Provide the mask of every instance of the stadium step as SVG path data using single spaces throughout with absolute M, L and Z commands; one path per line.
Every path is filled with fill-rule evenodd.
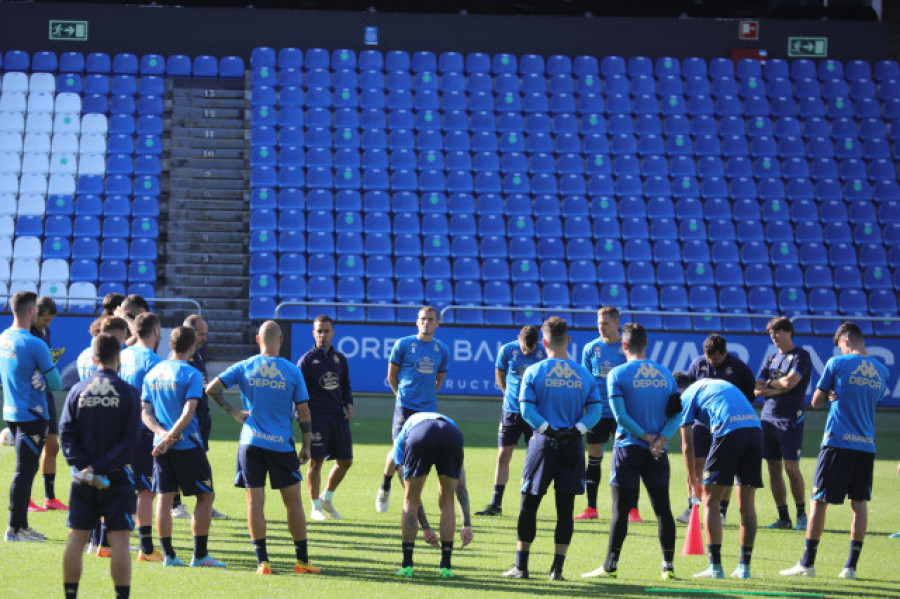
M 244 161 L 242 157 L 236 157 L 232 158 L 224 157 L 211 157 L 206 156 L 200 157 L 173 158 L 168 161 L 170 166 L 169 168 L 184 167 L 189 165 L 193 168 L 206 169 L 230 169 L 239 170 L 244 168 Z
M 186 231 L 180 227 L 176 231 L 168 230 L 168 242 L 188 242 L 193 241 L 204 242 L 216 242 L 221 245 L 228 247 L 233 251 L 235 247 L 242 244 L 246 245 L 249 242 L 250 236 L 249 232 L 206 232 Z M 241 253 L 246 253 L 245 247 Z
M 191 166 L 173 166 L 173 169 L 178 167 L 178 172 L 179 178 L 184 177 L 199 179 L 211 179 L 223 181 L 232 179 L 236 179 L 240 180 L 249 179 L 249 170 L 225 168 L 195 168 L 193 159 L 187 163 Z
M 177 138 L 172 138 L 169 142 L 170 149 L 197 149 L 205 151 L 234 150 L 238 150 L 243 151 L 246 145 L 246 139 L 243 137 L 229 138 L 230 139 L 217 138 L 217 143 L 215 148 L 210 148 L 206 138 L 202 136 L 196 138 L 185 137 Z
M 173 148 L 170 152 L 170 156 L 171 160 L 190 158 L 219 159 L 239 159 L 243 160 L 243 149 L 207 149 L 203 150 L 195 148 Z
M 247 191 L 243 189 L 221 190 L 214 192 L 202 189 L 188 189 L 175 187 L 171 191 L 170 198 L 177 200 L 186 200 L 201 201 L 214 200 L 236 202 L 243 202 L 245 206 L 249 198 Z
M 186 177 L 180 173 L 180 169 L 176 169 L 170 177 L 171 188 L 194 188 L 201 189 L 205 188 L 207 191 L 216 190 L 227 190 L 244 189 L 243 185 L 236 187 L 235 182 L 240 183 L 241 179 L 232 179 L 220 180 L 203 177 Z
M 167 286 L 169 293 L 172 297 L 185 297 L 201 301 L 201 305 L 214 305 L 219 299 L 226 298 L 230 299 L 247 298 L 248 294 L 248 281 L 229 281 L 227 285 L 219 277 L 194 277 L 178 276 L 179 283 Z M 224 328 L 216 327 L 220 330 L 228 330 L 232 327 L 226 326 Z M 184 283 L 179 282 L 183 279 Z

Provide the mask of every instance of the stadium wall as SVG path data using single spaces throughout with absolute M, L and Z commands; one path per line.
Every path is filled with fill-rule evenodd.
M 519 328 L 449 326 L 441 326 L 435 336 L 447 344 L 451 352 L 450 365 L 441 393 L 464 396 L 486 396 L 500 394 L 494 382 L 494 366 L 498 350 L 505 343 L 515 340 Z M 336 326 L 335 348 L 346 355 L 350 365 L 353 390 L 359 392 L 391 393 L 386 377 L 389 355 L 396 339 L 415 333 L 413 326 L 347 324 Z M 650 332 L 647 356 L 675 371 L 685 371 L 693 359 L 702 354 L 703 335 L 687 333 L 658 333 Z M 900 370 L 897 365 L 900 354 L 900 339 L 871 338 L 866 341 L 869 353 L 884 363 L 890 370 L 889 391 L 882 402 L 881 406 L 900 406 Z M 744 360 L 756 374 L 767 355 L 776 351 L 766 334 L 745 334 L 729 333 L 727 337 L 729 352 Z M 828 359 L 839 352 L 830 337 L 797 336 L 796 343 L 811 353 L 813 368 L 813 377 L 807 395 L 809 399 Z M 282 350 L 286 357 L 295 362 L 312 346 L 310 323 L 283 321 L 282 330 L 289 332 Z M 579 360 L 582 347 L 597 336 L 595 331 L 570 330 L 572 341 L 569 354 Z
M 507 52 L 511 53 L 611 55 L 729 57 L 733 48 L 766 49 L 770 58 L 787 58 L 788 37 L 827 37 L 828 58 L 877 60 L 887 58 L 888 25 L 874 21 L 836 21 L 766 20 L 759 23 L 757 41 L 740 41 L 738 19 L 601 18 L 530 16 L 399 14 L 255 9 L 140 6 L 109 6 L 100 4 L 0 3 L 0 49 L 44 50 L 118 53 L 122 52 L 203 55 L 236 55 L 248 58 L 255 46 L 347 48 L 355 49 Z M 84 42 L 48 41 L 49 19 L 88 21 L 88 40 Z M 365 45 L 366 27 L 378 27 L 378 45 Z

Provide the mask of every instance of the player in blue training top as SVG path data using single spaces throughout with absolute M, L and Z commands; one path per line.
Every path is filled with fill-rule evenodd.
M 706 378 L 693 383 L 692 376 L 676 372 L 675 376 L 681 396 L 682 409 L 681 418 L 682 448 L 689 477 L 703 501 L 703 520 L 710 558 L 709 568 L 693 577 L 698 578 L 724 578 L 724 573 L 721 561 L 722 529 L 719 504 L 736 479 L 740 486 L 738 500 L 741 517 L 740 539 L 741 555 L 738 567 L 731 575 L 735 578 L 749 578 L 751 557 L 757 529 L 755 502 L 755 490 L 762 487 L 762 437 L 759 419 L 752 405 L 740 389 L 728 381 Z M 713 437 L 708 456 L 701 461 L 695 458 L 693 431 L 695 422 L 701 422 Z
M 58 390 L 61 384 L 60 375 L 53 362 L 48 346 L 29 332 L 35 317 L 37 294 L 29 291 L 17 291 L 9 302 L 13 313 L 13 324 L 0 335 L 0 379 L 3 389 L 3 418 L 14 437 L 16 464 L 10 490 L 10 517 L 5 540 L 43 542 L 46 538 L 29 526 L 27 515 L 33 481 L 38 469 L 41 452 L 48 430 L 47 390 Z
M 780 573 L 784 575 L 814 576 L 817 547 L 825 527 L 826 511 L 829 504 L 842 504 L 849 495 L 853 517 L 850 534 L 851 539 L 849 556 L 838 578 L 855 579 L 857 563 L 867 529 L 868 515 L 867 503 L 871 498 L 875 444 L 875 409 L 887 389 L 888 370 L 881 362 L 868 355 L 861 330 L 855 323 L 845 322 L 835 331 L 834 342 L 842 354 L 829 359 L 817 384 L 812 400 L 813 409 L 829 404 L 829 412 L 815 472 L 809 523 L 806 535 L 806 550 L 799 564 Z
M 40 468 L 44 482 L 45 497 L 43 506 L 39 506 L 32 501 L 29 502 L 29 511 L 41 512 L 48 510 L 60 510 L 65 511 L 69 508 L 55 496 L 56 459 L 59 451 L 58 436 L 58 421 L 55 400 L 52 392 L 47 391 L 48 423 L 49 429 L 41 457 Z M 36 309 L 36 315 L 31 328 L 31 334 L 44 341 L 50 349 L 54 363 L 56 364 L 66 348 L 54 350 L 51 343 L 51 336 L 49 326 L 57 315 L 58 311 L 55 301 L 50 297 L 41 296 L 37 298 Z
M 154 549 L 152 527 L 154 493 L 152 485 L 153 475 L 153 432 L 142 423 L 131 464 L 134 475 L 137 494 L 137 505 L 135 517 L 140 537 L 141 550 L 138 555 L 138 561 L 163 561 L 162 553 Z M 142 389 L 145 375 L 162 360 L 156 353 L 161 337 L 160 319 L 153 313 L 142 313 L 135 318 L 133 325 L 136 342 L 122 351 L 120 357 L 119 377 L 138 390 Z
M 782 469 L 787 475 L 797 512 L 797 530 L 806 530 L 807 518 L 805 510 L 805 483 L 799 465 L 803 440 L 805 395 L 811 378 L 812 368 L 810 354 L 793 343 L 793 325 L 787 317 L 774 317 L 767 325 L 767 332 L 778 351 L 767 358 L 759 371 L 754 392 L 756 396 L 764 398 L 764 405 L 761 415 L 761 422 L 763 434 L 763 453 L 769 471 L 771 492 L 778 510 L 778 520 L 766 528 L 787 529 L 792 528 L 787 502 L 787 496 Z
M 495 366 L 495 379 L 504 396 L 501 418 L 498 434 L 498 444 L 499 448 L 494 478 L 494 493 L 492 501 L 481 511 L 475 515 L 493 516 L 502 514 L 502 499 L 509 476 L 509 466 L 513 452 L 520 438 L 524 438 L 526 447 L 532 435 L 532 428 L 521 417 L 518 398 L 522 376 L 528 367 L 543 360 L 546 356 L 544 349 L 539 346 L 540 339 L 538 326 L 526 325 L 521 329 L 516 341 L 503 345 L 498 354 Z
M 607 376 L 608 397 L 618 425 L 613 452 L 611 477 L 612 511 L 608 549 L 604 565 L 582 576 L 616 578 L 619 558 L 627 532 L 629 511 L 636 506 L 642 479 L 658 522 L 659 539 L 663 554 L 662 575 L 664 579 L 674 577 L 673 561 L 675 540 L 675 526 L 670 506 L 669 491 L 670 467 L 665 449 L 669 438 L 680 424 L 680 404 L 674 379 L 668 368 L 646 358 L 647 338 L 645 330 L 639 323 L 629 322 L 622 329 L 622 343 L 628 362 L 612 369 Z
M 717 334 L 712 334 L 703 342 L 703 354 L 692 361 L 686 373 L 692 382 L 708 378 L 724 380 L 736 385 L 751 404 L 754 400 L 755 376 L 750 368 L 738 357 L 728 352 L 725 338 Z M 713 440 L 708 427 L 695 419 L 692 434 L 694 452 L 698 472 L 702 472 Z M 687 480 L 688 504 L 685 511 L 675 518 L 678 522 L 689 523 L 693 503 L 700 499 L 692 497 L 694 485 L 691 480 Z M 724 526 L 731 494 L 731 487 L 728 487 L 720 502 L 720 512 L 723 526 Z
M 135 489 L 130 464 L 134 448 L 138 441 L 141 413 L 140 396 L 135 388 L 117 377 L 121 342 L 111 334 L 99 334 L 91 344 L 98 370 L 89 380 L 76 383 L 67 396 L 60 424 L 60 438 L 64 454 L 73 471 L 68 522 L 70 531 L 63 561 L 65 597 L 76 597 L 82 572 L 83 549 L 101 516 L 105 521 L 111 552 L 110 568 L 117 598 L 127 598 L 130 592 L 131 562 L 129 552 L 129 536 L 133 528 L 132 515 L 135 509 Z
M 300 370 L 279 355 L 283 339 L 280 326 L 273 321 L 267 321 L 260 327 L 257 337 L 260 354 L 229 367 L 208 386 L 207 393 L 219 406 L 243 425 L 240 435 L 235 480 L 235 486 L 245 488 L 248 507 L 248 526 L 258 563 L 257 574 L 272 575 L 266 544 L 265 485 L 267 473 L 272 488 L 280 491 L 287 513 L 288 528 L 294 542 L 297 562 L 294 571 L 298 573 L 321 573 L 320 569 L 309 563 L 306 520 L 300 495 L 300 466 L 310 459 L 310 416 L 306 383 Z M 222 392 L 232 385 L 240 385 L 243 410 L 236 408 L 224 399 Z M 293 432 L 293 420 L 295 412 L 303 438 L 300 450 L 296 451 Z
M 453 578 L 451 562 L 456 521 L 453 500 L 463 468 L 463 436 L 456 424 L 446 416 L 435 412 L 418 412 L 407 419 L 396 437 L 391 456 L 404 481 L 405 495 L 401 524 L 403 557 L 400 569 L 395 573 L 398 577 L 413 578 L 413 556 L 418 527 L 417 517 L 422 508 L 421 494 L 432 465 L 437 470 L 439 480 L 440 532 L 441 557 L 439 575 L 443 579 Z M 472 537 L 463 535 L 462 546 L 466 546 Z
M 626 359 L 622 348 L 619 327 L 620 316 L 616 307 L 606 305 L 598 310 L 598 328 L 600 336 L 583 347 L 581 364 L 590 371 L 597 380 L 600 392 L 603 414 L 600 420 L 586 436 L 588 458 L 585 481 L 587 500 L 587 508 L 580 514 L 575 516 L 575 520 L 589 520 L 598 518 L 597 507 L 597 498 L 601 476 L 601 467 L 605 444 L 616 429 L 616 422 L 609 404 L 607 392 L 607 375 L 612 368 L 625 363 Z M 636 509 L 628 517 L 634 521 L 641 521 Z
M 214 559 L 207 551 L 212 505 L 215 497 L 211 469 L 207 458 L 195 413 L 196 407 L 203 390 L 201 373 L 187 363 L 194 350 L 195 334 L 192 328 L 180 326 L 172 330 L 169 344 L 174 358 L 158 363 L 145 377 L 142 390 L 143 422 L 154 434 L 154 491 L 158 496 L 156 515 L 157 531 L 164 555 L 163 566 L 185 566 L 184 562 L 177 557 L 172 542 L 172 501 L 179 488 L 184 495 L 196 495 L 197 501 L 191 527 L 194 537 L 194 553 L 190 566 L 225 567 L 224 563 Z
M 337 519 L 343 519 L 332 503 L 334 493 L 352 465 L 353 456 L 352 439 L 349 422 L 353 415 L 353 398 L 350 381 L 348 364 L 345 356 L 332 347 L 332 342 L 335 332 L 333 319 L 326 315 L 318 315 L 313 322 L 313 336 L 316 344 L 299 360 L 298 365 L 304 377 L 310 398 L 309 405 L 312 427 L 312 439 L 311 454 L 307 475 L 307 482 L 312 503 L 311 520 L 321 521 L 326 519 L 325 512 Z M 328 476 L 325 492 L 320 495 L 321 471 L 326 458 L 336 461 Z
M 520 407 L 523 419 L 536 431 L 527 448 L 521 487 L 522 498 L 517 527 L 518 535 L 516 564 L 502 575 L 511 578 L 528 578 L 530 548 L 536 535 L 537 511 L 550 483 L 554 483 L 557 518 L 554 557 L 549 576 L 551 580 L 564 580 L 562 570 L 574 527 L 573 516 L 575 495 L 584 493 L 584 451 L 582 437 L 600 418 L 602 411 L 597 381 L 584 367 L 569 358 L 567 348 L 571 341 L 565 319 L 553 316 L 542 323 L 543 345 L 548 358 L 529 367 L 523 376 L 520 393 Z
M 434 338 L 434 333 L 439 325 L 439 316 L 435 307 L 425 306 L 419 310 L 416 325 L 419 333 L 397 340 L 390 354 L 388 372 L 388 381 L 396 398 L 392 429 L 392 439 L 396 438 L 406 419 L 413 414 L 423 411 L 437 412 L 437 391 L 442 384 L 448 369 L 449 349 L 444 343 Z M 396 469 L 390 452 L 385 466 L 383 481 L 376 495 L 376 510 L 380 513 L 386 512 L 389 506 L 392 477 Z

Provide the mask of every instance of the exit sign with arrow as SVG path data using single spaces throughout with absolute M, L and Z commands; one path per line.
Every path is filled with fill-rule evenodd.
M 824 37 L 788 37 L 788 57 L 822 58 L 827 57 L 828 38 Z
M 49 40 L 79 41 L 87 41 L 88 37 L 88 21 L 49 20 Z

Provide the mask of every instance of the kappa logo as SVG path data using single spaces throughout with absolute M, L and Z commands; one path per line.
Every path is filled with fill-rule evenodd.
M 849 378 L 849 383 L 853 385 L 869 387 L 873 389 L 881 389 L 883 382 L 882 378 L 878 371 L 874 366 L 870 360 L 863 360 L 859 366 L 852 372 Z
M 285 380 L 285 378 L 279 370 L 276 364 L 274 363 L 264 363 L 257 369 L 256 373 L 257 375 L 265 378 Z
M 94 378 L 86 388 L 86 393 L 93 395 L 114 395 L 118 397 L 119 394 L 107 378 Z
M 560 388 L 581 389 L 583 385 L 582 381 L 575 370 L 566 362 L 559 362 L 553 366 L 545 381 L 545 386 L 551 388 Z
M 202 482 L 204 485 L 205 486 L 209 488 L 212 488 L 212 480 L 210 479 L 205 479 L 207 480 L 203 480 Z
M 250 386 L 267 388 L 271 388 L 277 390 L 286 390 L 286 379 L 280 371 L 275 363 L 267 363 L 263 362 L 248 380 Z
M 850 374 L 857 375 L 867 377 L 875 377 L 879 376 L 877 369 L 873 366 L 871 362 L 867 360 L 863 360 L 861 364 Z
M 108 379 L 104 378 L 94 378 L 88 385 L 83 393 L 79 397 L 78 404 L 78 408 L 105 407 L 118 408 L 120 403 L 120 396 L 118 392 Z
M 647 363 L 642 363 L 633 380 L 633 386 L 636 388 L 644 388 L 653 387 L 660 388 L 668 386 L 668 382 L 662 374 L 653 364 Z

